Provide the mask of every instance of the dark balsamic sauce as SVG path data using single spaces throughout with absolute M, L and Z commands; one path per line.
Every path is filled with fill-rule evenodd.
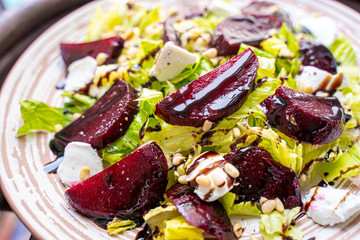
M 152 240 L 152 233 L 150 228 L 149 225 L 146 224 L 142 230 L 138 232 L 137 236 L 136 236 L 135 240 Z

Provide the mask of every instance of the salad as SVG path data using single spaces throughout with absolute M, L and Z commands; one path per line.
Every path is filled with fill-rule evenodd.
M 325 226 L 345 222 L 359 211 L 359 196 L 332 186 L 338 179 L 358 177 L 360 164 L 359 139 L 360 98 L 359 71 L 351 42 L 345 36 L 335 35 L 332 40 L 323 41 L 309 24 L 296 22 L 282 9 L 270 2 L 254 2 L 240 9 L 225 1 L 217 0 L 168 9 L 160 5 L 149 9 L 134 3 L 120 3 L 104 14 L 99 8 L 90 24 L 86 41 L 82 43 L 61 43 L 61 54 L 67 69 L 66 80 L 57 86 L 67 100 L 62 108 L 56 108 L 35 100 L 26 100 L 20 103 L 24 124 L 18 131 L 18 136 L 40 130 L 55 132 L 50 148 L 57 158 L 51 165 L 68 188 L 64 194 L 72 208 L 81 214 L 90 218 L 113 235 L 144 225 L 144 229 L 138 235 L 138 239 L 202 239 L 212 237 L 220 239 L 257 238 L 246 226 L 235 220 L 236 216 L 255 218 L 263 239 L 302 239 L 303 234 L 296 226 L 296 221 L 305 213 L 316 223 Z

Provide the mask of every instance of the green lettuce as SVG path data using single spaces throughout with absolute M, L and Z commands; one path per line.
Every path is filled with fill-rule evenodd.
M 30 133 L 32 131 L 44 130 L 45 131 L 54 132 L 55 125 L 60 124 L 64 127 L 68 125 L 72 120 L 72 116 L 63 114 L 64 109 L 60 108 L 51 107 L 45 103 L 35 100 L 25 100 L 20 102 L 21 108 L 20 108 L 23 121 L 24 121 L 24 125 L 17 131 L 17 136 Z
M 68 92 L 64 92 L 62 95 L 62 97 L 67 97 L 71 100 L 64 104 L 64 110 L 65 112 L 73 114 L 74 113 L 78 113 L 82 114 L 93 105 L 96 101 L 96 99 L 90 97 L 82 94 L 76 93 L 75 94 Z
M 345 36 L 333 40 L 335 41 L 328 47 L 329 49 L 333 54 L 334 58 L 339 62 L 341 66 L 357 66 L 356 57 L 356 55 L 353 49 L 352 44 Z
M 125 231 L 132 229 L 136 227 L 136 223 L 134 221 L 128 220 L 123 220 L 118 218 L 114 218 L 112 221 L 107 224 L 107 230 L 110 236 L 111 235 L 116 235 Z
M 261 222 L 259 223 L 260 231 L 264 240 L 281 240 L 287 237 L 292 239 L 297 240 L 303 239 L 303 233 L 297 227 L 292 225 L 291 223 L 296 214 L 298 214 L 300 210 L 300 207 L 297 207 L 290 210 L 286 210 L 282 213 L 277 212 L 279 211 L 274 211 L 268 214 L 263 214 L 260 216 Z
M 238 54 L 244 51 L 249 48 L 254 52 L 256 56 L 261 57 L 270 58 L 274 58 L 274 56 L 273 55 L 262 50 L 258 48 L 242 43 L 241 43 L 238 53 Z
M 199 229 L 195 227 L 186 221 L 184 217 L 180 216 L 165 221 L 164 225 L 165 225 L 164 229 L 163 230 L 164 235 L 164 239 L 170 239 L 174 240 L 177 239 L 181 240 L 185 239 L 192 240 L 200 240 L 204 239 L 202 230 Z
M 279 38 L 285 42 L 286 42 L 288 48 L 294 55 L 295 56 L 297 55 L 300 49 L 300 46 L 299 41 L 296 37 L 294 33 L 288 28 L 286 24 L 283 24 L 278 35 Z
M 261 212 L 258 208 L 256 204 L 252 202 L 247 202 L 235 203 L 236 198 L 236 194 L 231 192 L 229 192 L 219 199 L 219 202 L 222 204 L 228 215 L 232 215 L 234 214 L 241 215 L 256 216 L 260 216 Z
M 160 18 L 160 12 L 162 8 L 163 7 L 159 6 L 148 11 L 140 20 L 139 25 L 140 33 L 143 34 L 145 30 L 146 27 L 153 23 L 158 21 Z

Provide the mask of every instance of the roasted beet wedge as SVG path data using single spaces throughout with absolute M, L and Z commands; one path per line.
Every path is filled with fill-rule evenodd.
M 217 26 L 212 36 L 210 43 L 209 43 L 211 47 L 215 47 L 217 50 L 219 55 L 232 55 L 237 53 L 241 43 L 245 43 L 257 47 L 259 46 L 260 42 L 268 36 L 270 30 L 275 29 L 280 29 L 283 22 L 282 20 L 274 16 L 270 15 L 263 16 L 240 16 L 228 17 Z
M 296 175 L 292 170 L 274 161 L 269 153 L 265 150 L 258 147 L 251 146 L 249 147 L 235 149 L 224 157 L 227 161 L 235 166 L 239 170 L 240 174 L 237 180 L 240 184 L 234 187 L 232 191 L 237 194 L 242 201 L 257 200 L 261 197 L 265 197 L 269 199 L 273 199 L 277 197 L 282 201 L 285 207 L 289 209 L 297 206 L 301 206 L 300 185 Z
M 287 12 L 280 8 L 274 3 L 265 1 L 253 1 L 247 6 L 243 8 L 242 9 L 243 14 L 248 15 L 272 15 L 277 17 L 286 23 L 288 27 L 292 28 L 292 23 L 289 16 Z
M 104 64 L 108 64 L 116 61 L 116 60 L 120 53 L 122 49 L 124 44 L 124 40 L 120 36 L 116 36 L 110 38 L 98 40 L 97 41 L 82 43 L 60 43 L 61 55 L 67 67 L 73 62 L 84 57 L 89 56 L 96 58 L 98 53 L 104 53 L 108 55 L 108 57 Z
M 342 134 L 344 125 L 344 110 L 339 101 L 336 97 L 318 97 L 281 86 L 276 90 L 275 94 L 265 99 L 261 104 L 262 107 L 271 125 L 275 126 L 281 132 L 288 136 L 307 143 L 314 144 L 324 144 L 329 143 L 337 139 Z
M 228 240 L 237 239 L 234 234 L 232 224 L 222 205 L 218 201 L 212 202 L 204 202 L 194 193 L 192 188 L 187 185 L 177 185 L 172 188 L 166 192 L 167 196 L 172 199 L 175 205 L 180 213 L 189 223 L 198 228 L 203 230 L 207 233 L 211 235 L 216 237 L 221 240 Z
M 144 212 L 149 209 L 155 207 L 158 201 L 164 194 L 168 180 L 168 168 L 166 159 L 160 147 L 154 142 L 147 142 L 141 146 L 125 158 L 99 173 L 88 179 L 76 185 L 65 192 L 65 196 L 72 207 L 80 213 L 88 217 L 99 218 L 112 218 L 116 216 L 120 217 L 133 218 L 141 217 Z
M 337 64 L 335 59 L 329 49 L 327 49 L 324 45 L 311 42 L 310 40 L 306 40 L 304 39 L 300 41 L 300 51 L 301 55 L 300 58 L 304 66 L 313 66 L 326 71 L 332 74 L 336 74 L 337 72 Z
M 79 118 L 56 134 L 54 138 L 50 143 L 51 150 L 57 155 L 62 155 L 65 147 L 69 142 L 74 141 L 89 143 L 94 148 L 98 150 L 102 149 L 109 143 L 113 142 L 124 134 L 130 125 L 138 111 L 137 103 L 135 100 L 138 96 L 124 80 L 116 80 L 113 86 L 89 109 Z
M 156 105 L 156 114 L 165 121 L 171 124 L 176 125 L 200 127 L 207 120 L 214 122 L 233 113 L 239 109 L 246 99 L 253 86 L 258 66 L 258 62 L 257 58 L 250 48 L 231 59 L 219 67 L 195 80 L 187 85 L 181 88 L 176 92 L 165 98 Z

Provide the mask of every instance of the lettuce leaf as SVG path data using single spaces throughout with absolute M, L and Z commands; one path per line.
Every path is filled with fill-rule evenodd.
M 62 95 L 62 97 L 67 97 L 71 100 L 70 101 L 65 103 L 64 106 L 64 111 L 71 114 L 75 113 L 79 113 L 82 114 L 93 105 L 96 101 L 96 99 L 90 97 L 82 94 L 76 93 L 75 94 L 68 92 L 64 92 Z
M 185 220 L 185 218 L 181 216 L 179 216 L 165 221 L 164 226 L 165 224 L 164 233 L 164 239 L 179 239 L 184 240 L 182 239 L 195 240 L 200 240 L 204 239 L 202 230 L 199 229 L 193 226 Z
M 300 46 L 299 41 L 296 37 L 294 33 L 288 28 L 286 24 L 283 24 L 278 35 L 279 38 L 285 42 L 286 42 L 288 49 L 296 56 L 298 53 L 300 49 Z
M 260 216 L 261 222 L 259 223 L 260 231 L 264 240 L 281 240 L 287 237 L 292 239 L 297 240 L 303 239 L 303 233 L 295 226 L 291 225 L 291 223 L 296 214 L 298 214 L 300 210 L 300 207 L 297 207 L 290 210 L 286 210 L 282 213 L 277 212 L 279 211 L 274 211 L 268 214 L 263 214 Z
M 341 66 L 357 66 L 356 57 L 355 53 L 353 49 L 352 44 L 345 36 L 333 40 L 335 41 L 328 47 L 331 52 L 332 52 L 335 59 L 339 62 Z
M 145 30 L 146 27 L 151 24 L 159 20 L 160 18 L 160 12 L 162 8 L 161 6 L 158 6 L 148 11 L 140 20 L 139 25 L 140 33 L 143 34 Z
M 260 216 L 261 212 L 258 208 L 255 203 L 251 202 L 247 202 L 235 203 L 236 198 L 236 194 L 231 192 L 229 192 L 219 199 L 219 202 L 222 204 L 228 215 L 236 214 L 241 215 L 256 216 Z
M 72 120 L 71 116 L 63 114 L 63 109 L 59 108 L 51 107 L 45 103 L 35 100 L 25 100 L 20 102 L 21 108 L 20 108 L 24 124 L 17 132 L 17 136 L 29 133 L 33 131 L 43 130 L 51 132 L 54 132 L 55 125 L 60 124 L 64 127 L 73 121 Z
M 274 56 L 273 55 L 262 50 L 258 48 L 248 45 L 244 43 L 241 43 L 238 53 L 238 54 L 244 51 L 249 48 L 254 52 L 256 56 L 261 57 L 270 58 L 274 58 Z
M 118 218 L 114 218 L 112 221 L 107 224 L 107 230 L 110 236 L 111 235 L 116 235 L 125 231 L 132 229 L 136 227 L 136 223 L 134 221 L 128 220 L 123 220 Z

